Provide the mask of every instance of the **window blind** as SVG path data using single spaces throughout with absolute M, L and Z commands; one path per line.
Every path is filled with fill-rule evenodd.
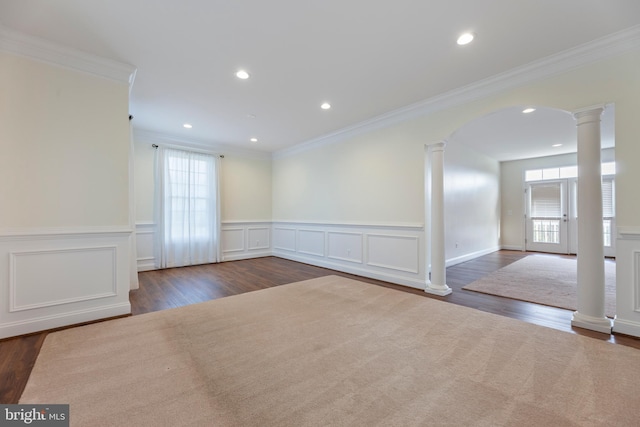
M 560 218 L 562 214 L 561 201 L 561 185 L 558 181 L 554 183 L 537 184 L 531 186 L 531 218 Z
M 603 218 L 612 218 L 615 216 L 614 209 L 614 179 L 603 179 L 602 184 L 603 213 Z

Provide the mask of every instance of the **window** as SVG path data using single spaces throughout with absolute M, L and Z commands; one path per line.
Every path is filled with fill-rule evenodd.
M 560 221 L 562 220 L 559 205 L 556 206 L 556 200 L 560 200 L 560 189 L 555 189 L 552 180 L 574 179 L 578 177 L 578 166 L 565 166 L 565 167 L 525 170 L 525 181 L 532 183 L 531 206 L 531 215 L 533 234 L 533 243 L 560 243 Z M 615 213 L 615 162 L 601 163 L 602 181 L 603 233 L 604 246 L 611 249 L 614 243 Z M 577 200 L 575 196 L 577 192 L 574 185 L 570 202 L 571 212 L 577 212 Z
M 525 182 L 536 181 L 551 180 L 561 178 L 578 178 L 578 166 L 566 166 L 562 167 L 530 170 L 525 171 Z M 602 163 L 601 170 L 602 175 L 615 175 L 615 162 L 608 162 L 606 163 Z
M 168 148 L 160 149 L 158 165 L 162 173 L 160 181 L 161 187 L 158 191 L 161 201 L 158 206 L 161 226 L 161 267 L 171 267 L 216 262 L 218 261 L 218 240 L 219 219 L 218 210 L 216 159 L 213 155 Z
M 603 210 L 604 247 L 612 247 L 613 229 L 613 221 L 615 217 L 614 209 L 615 205 L 614 194 L 615 196 L 615 181 L 612 176 L 607 178 L 603 179 L 602 184 Z

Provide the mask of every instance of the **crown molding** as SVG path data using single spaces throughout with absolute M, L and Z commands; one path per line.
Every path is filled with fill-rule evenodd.
M 239 148 L 228 144 L 220 143 L 192 138 L 187 138 L 180 136 L 162 133 L 146 129 L 141 129 L 134 126 L 133 133 L 133 137 L 134 141 L 142 141 L 162 145 L 162 144 L 202 150 L 222 155 L 229 154 L 237 154 L 247 156 L 271 159 L 271 153 L 262 151 Z
M 0 25 L 0 51 L 2 51 L 47 63 L 105 78 L 132 86 L 136 75 L 136 66 L 101 57 L 68 47 L 40 38 L 20 33 Z
M 640 49 L 640 24 L 565 51 L 564 51 L 459 88 L 389 112 L 370 119 L 275 152 L 272 158 L 281 158 L 324 145 L 338 142 L 344 139 L 385 127 L 418 117 L 427 115 L 483 98 L 577 68 L 592 63 L 622 54 L 634 50 Z

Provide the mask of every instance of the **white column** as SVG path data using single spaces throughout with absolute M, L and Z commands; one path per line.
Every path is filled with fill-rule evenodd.
M 602 201 L 601 152 L 600 121 L 603 107 L 594 107 L 574 113 L 577 123 L 578 190 L 577 199 L 578 234 L 577 265 L 577 276 L 578 310 L 573 314 L 571 325 L 605 333 L 611 333 L 612 322 L 605 315 L 605 288 Z
M 431 204 L 430 233 L 431 279 L 427 278 L 425 292 L 442 296 L 450 294 L 452 291 L 446 284 L 445 244 L 444 225 L 444 152 L 445 142 L 440 142 L 429 146 L 431 190 Z M 425 231 L 427 231 L 426 224 Z

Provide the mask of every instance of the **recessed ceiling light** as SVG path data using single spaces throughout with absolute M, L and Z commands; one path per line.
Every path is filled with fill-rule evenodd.
M 557 144 L 553 144 L 552 147 L 559 147 L 563 145 L 564 144 L 558 143 Z
M 331 105 L 327 102 L 323 102 L 325 103 L 322 103 L 320 107 L 325 110 L 327 110 L 331 108 Z
M 251 140 L 249 141 L 253 142 L 257 142 L 258 140 L 258 139 L 254 137 L 249 139 Z
M 457 40 L 457 44 L 460 45 L 464 45 L 468 44 L 475 39 L 475 34 L 470 32 L 466 32 L 459 36 Z
M 521 112 L 526 114 L 534 112 L 537 109 L 533 108 L 527 108 L 523 110 L 523 111 Z
M 194 126 L 190 125 L 192 124 L 187 123 L 183 124 L 183 127 L 189 129 L 190 129 Z
M 250 76 L 248 72 L 244 70 L 239 70 L 236 72 L 236 76 L 240 79 L 248 79 Z

